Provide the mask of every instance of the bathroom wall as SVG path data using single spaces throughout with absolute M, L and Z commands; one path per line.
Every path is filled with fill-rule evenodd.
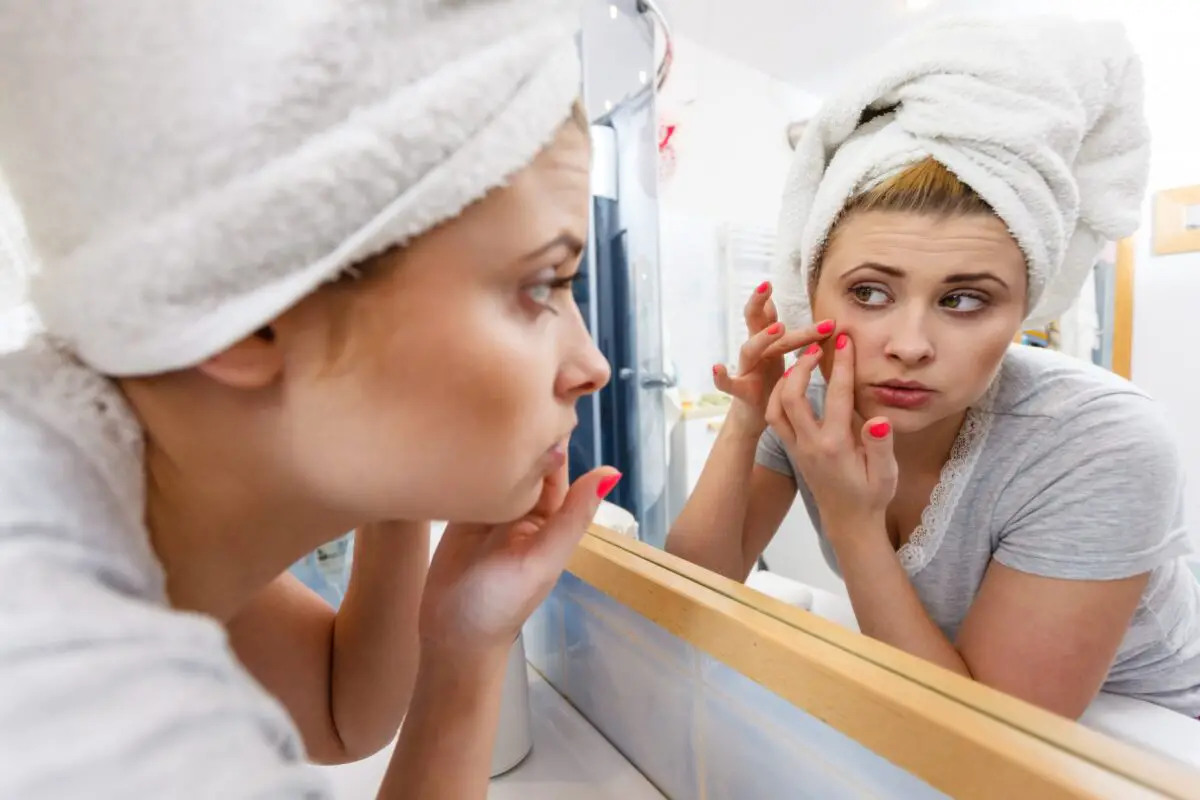
M 945 795 L 817 719 L 567 573 L 524 628 L 528 661 L 665 795 L 675 800 L 721 800 L 739 798 L 819 798 L 825 800 L 854 797 L 941 798 Z
M 1200 371 L 1194 367 L 1193 345 L 1200 337 L 1200 318 L 1194 307 L 1200 299 L 1200 253 L 1154 257 L 1151 238 L 1153 193 L 1159 190 L 1200 183 L 1200 135 L 1194 119 L 1195 76 L 1200 73 L 1200 49 L 1196 45 L 1196 31 L 1200 29 L 1200 4 L 1164 2 L 1146 5 L 1126 17 L 1128 27 L 1144 58 L 1148 89 L 1147 107 L 1153 138 L 1150 192 L 1145 207 L 1143 228 L 1136 238 L 1136 256 L 1132 380 L 1167 406 L 1179 435 L 1179 443 L 1189 473 L 1188 511 L 1194 541 L 1200 549 L 1200 413 Z M 1200 555 L 1193 564 L 1200 578 Z
M 677 37 L 673 72 L 658 102 L 663 122 L 677 126 L 671 141 L 676 166 L 661 177 L 660 204 L 664 313 L 672 352 L 683 387 L 703 391 L 711 388 L 711 365 L 722 354 L 717 237 L 718 226 L 727 223 L 774 230 L 790 154 L 784 131 L 789 122 L 811 115 L 820 99 L 757 70 L 713 52 L 684 37 Z

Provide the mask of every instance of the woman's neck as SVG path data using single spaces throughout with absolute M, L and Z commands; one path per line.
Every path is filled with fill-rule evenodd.
M 209 614 L 224 622 L 230 619 L 258 592 L 306 553 L 354 528 L 354 522 L 313 503 L 277 463 L 271 437 L 260 420 L 211 402 L 192 385 L 180 393 L 162 387 L 126 384 L 122 387 L 145 432 L 144 460 L 146 487 L 145 520 L 154 550 L 165 570 L 169 597 L 174 607 Z
M 148 442 L 146 456 L 147 501 L 146 518 L 152 545 L 166 572 L 168 594 L 173 607 L 205 613 L 227 622 L 259 591 L 312 549 L 345 533 L 350 527 L 286 499 L 270 493 L 269 487 L 235 469 L 210 470 L 182 464 Z
M 898 434 L 894 441 L 894 451 L 902 483 L 906 475 L 914 477 L 918 476 L 939 475 L 950 456 L 954 444 L 965 420 L 966 411 L 940 421 L 918 432 L 906 434 Z

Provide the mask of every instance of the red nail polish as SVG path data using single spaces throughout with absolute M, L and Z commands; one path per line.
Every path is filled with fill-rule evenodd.
M 817 325 L 818 334 L 825 335 L 832 333 L 835 327 L 835 323 L 831 320 L 826 320 Z
M 759 285 L 755 291 L 759 294 L 763 294 L 767 292 L 770 287 L 770 281 L 765 281 Z
M 715 364 L 712 368 L 712 370 L 714 377 L 718 376 L 719 374 L 719 366 Z
M 778 322 L 773 324 L 766 330 L 769 335 L 776 335 L 783 331 L 783 324 Z
M 597 491 L 597 496 L 601 499 L 607 497 L 620 481 L 622 477 L 621 473 L 616 473 L 605 478 L 598 484 Z
M 837 337 L 835 345 L 838 350 L 844 349 L 848 343 L 848 336 L 843 333 Z
M 885 421 L 870 426 L 869 431 L 872 436 L 877 439 L 881 439 L 887 437 L 891 429 L 889 423 Z
M 790 367 L 784 372 L 783 377 L 788 377 L 793 371 L 795 367 L 794 366 Z
M 813 344 L 805 351 L 805 356 L 815 356 L 821 354 L 821 349 L 819 345 Z

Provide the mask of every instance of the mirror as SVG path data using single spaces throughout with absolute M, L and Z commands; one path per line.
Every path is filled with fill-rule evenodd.
M 1200 471 L 1200 424 L 1192 421 L 1200 391 L 1184 366 L 1186 333 L 1198 324 L 1188 302 L 1200 274 L 1195 253 L 1159 255 L 1152 248 L 1151 198 L 1158 189 L 1200 182 L 1200 161 L 1176 99 L 1186 97 L 1200 60 L 1176 13 L 1112 2 L 1015 3 L 998 12 L 981 2 L 862 3 L 835 12 L 815 2 L 730 4 L 661 3 L 671 30 L 671 74 L 652 100 L 658 129 L 643 123 L 596 150 L 609 175 L 637 163 L 639 213 L 622 216 L 619 198 L 608 246 L 627 236 L 648 244 L 606 250 L 638 259 L 636 267 L 621 268 L 626 327 L 641 348 L 613 377 L 638 389 L 611 402 L 630 421 L 603 457 L 624 446 L 637 452 L 636 497 L 601 512 L 607 525 L 701 564 L 721 560 L 700 541 L 729 535 L 709 529 L 693 548 L 677 546 L 680 519 L 710 525 L 738 501 L 737 482 L 747 480 L 755 448 L 741 447 L 739 468 L 706 482 L 714 498 L 697 506 L 697 485 L 728 428 L 732 398 L 714 387 L 712 364 L 735 365 L 747 333 L 742 308 L 770 272 L 779 248 L 776 225 L 789 168 L 818 109 L 851 78 L 850 64 L 867 60 L 904 32 L 947 14 L 965 12 L 999 17 L 1050 11 L 1082 19 L 1119 19 L 1144 64 L 1146 111 L 1153 141 L 1148 189 L 1139 228 L 1116 237 L 1088 264 L 1073 301 L 1043 325 L 1015 325 L 991 357 L 971 348 L 982 336 L 961 323 L 942 322 L 941 359 L 960 358 L 933 391 L 960 403 L 955 412 L 903 423 L 904 408 L 917 408 L 921 389 L 881 389 L 896 409 L 891 436 L 898 449 L 924 429 L 938 434 L 940 454 L 911 445 L 897 461 L 900 486 L 876 535 L 889 537 L 894 564 L 857 563 L 850 582 L 835 567 L 839 550 L 817 531 L 821 503 L 774 471 L 770 503 L 752 509 L 762 545 L 725 545 L 733 559 L 754 558 L 728 570 L 754 590 L 959 670 L 1010 670 L 1005 658 L 1044 658 L 1050 670 L 1069 656 L 1039 649 L 1020 632 L 1030 626 L 1028 591 L 1045 601 L 1047 614 L 1106 630 L 1115 661 L 1094 701 L 1034 684 L 1006 688 L 1115 738 L 1200 766 L 1200 626 L 1200 560 L 1200 490 L 1127 489 L 1158 452 L 1169 472 L 1177 452 L 1193 488 Z M 1096 367 L 1076 384 L 1045 378 L 1015 397 L 1016 366 L 994 382 L 981 364 L 1009 362 L 1002 349 L 1013 340 L 1013 351 L 1060 350 L 1064 358 Z M 1044 423 L 1088 387 L 1108 398 L 1112 416 L 1092 427 L 1076 422 Z M 886 347 L 930 347 L 928 342 L 883 343 L 862 332 L 856 346 L 864 362 L 916 357 Z M 959 640 L 986 578 L 995 602 L 966 642 Z M 1005 293 L 971 284 L 949 302 L 973 307 Z M 865 302 L 886 302 L 892 287 L 878 276 L 853 290 Z M 1147 516 L 1161 521 L 1140 548 L 1121 532 L 1145 530 Z M 1113 516 L 1146 502 L 1146 512 L 1115 532 Z M 1165 612 L 1178 622 L 1174 633 L 1156 632 L 1146 621 Z M 642 48 L 628 74 L 654 71 L 651 49 Z M 1130 416 L 1157 431 L 1159 449 L 1147 448 Z M 657 183 L 647 189 L 645 153 L 657 148 Z M 1138 666 L 1139 647 L 1156 648 L 1161 669 Z M 795 470 L 791 453 L 777 448 L 776 467 Z M 662 30 L 646 20 L 638 35 L 657 35 L 662 53 Z M 1096 609 L 1113 603 L 1124 608 L 1102 621 Z M 983 391 L 1009 380 L 1001 400 Z M 973 404 L 962 402 L 972 380 L 979 385 Z M 886 226 L 862 234 L 863 240 L 890 234 Z M 959 259 L 983 263 L 988 257 L 963 251 Z M 918 229 L 928 243 L 946 230 Z M 1000 404 L 977 414 L 985 396 Z M 1169 427 L 1148 421 L 1161 410 Z M 620 69 L 607 62 L 604 82 Z

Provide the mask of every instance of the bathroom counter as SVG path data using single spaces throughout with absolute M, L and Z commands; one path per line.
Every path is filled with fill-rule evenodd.
M 529 669 L 533 748 L 527 759 L 510 772 L 491 781 L 488 800 L 634 800 L 663 800 L 663 796 L 594 728 L 547 683 L 537 673 Z M 392 751 L 390 747 L 361 762 L 325 768 L 337 800 L 373 800 L 387 768 Z

